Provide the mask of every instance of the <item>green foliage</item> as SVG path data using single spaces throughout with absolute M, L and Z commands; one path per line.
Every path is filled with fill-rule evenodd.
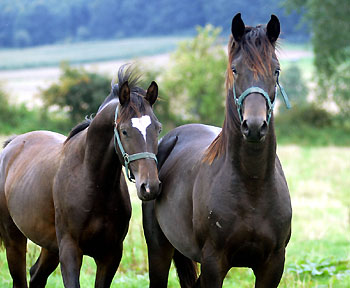
M 88 72 L 83 69 L 73 68 L 64 62 L 61 66 L 62 73 L 60 77 L 59 82 L 52 85 L 47 89 L 42 91 L 42 98 L 47 108 L 48 107 L 57 105 L 62 109 L 67 109 L 72 123 L 73 124 L 80 122 L 85 117 L 97 112 L 98 108 L 110 91 L 110 80 L 106 77 L 93 73 Z
M 72 125 L 68 118 L 64 114 L 56 113 L 49 113 L 44 109 L 35 108 L 30 110 L 23 105 L 17 106 L 12 106 L 10 105 L 3 115 L 1 113 L 0 120 L 0 134 L 7 135 L 16 134 L 20 134 L 35 130 L 48 130 L 53 131 L 64 134 L 68 133 L 72 127 Z
M 93 0 L 89 1 L 77 0 L 1 0 L 0 4 L 0 47 L 25 47 L 31 45 L 41 45 L 51 43 L 98 39 L 109 39 L 114 37 L 123 38 L 159 35 L 193 35 L 195 31 L 194 26 L 209 23 L 224 27 L 226 36 L 229 32 L 231 20 L 235 12 L 241 12 L 245 20 L 252 25 L 266 22 L 271 13 L 278 15 L 285 24 L 283 29 L 286 36 L 296 39 L 304 39 L 308 37 L 306 31 L 297 31 L 294 24 L 300 18 L 297 14 L 285 15 L 279 4 L 281 0 L 256 0 L 255 5 L 246 5 L 240 0 L 218 0 L 214 1 L 200 0 L 189 1 L 185 0 Z
M 334 83 L 333 92 L 332 90 L 333 99 L 339 108 L 340 111 L 344 118 L 345 119 L 350 119 L 350 47 L 348 47 L 349 52 L 349 56 L 346 61 L 339 65 L 334 73 L 332 77 L 332 82 Z
M 224 51 L 218 41 L 218 36 L 221 30 L 209 25 L 198 28 L 198 35 L 192 40 L 182 42 L 175 53 L 171 57 L 172 62 L 169 69 L 163 74 L 161 85 L 166 94 L 165 98 L 169 105 L 168 111 L 175 115 L 179 123 L 192 122 L 198 122 L 221 126 L 224 118 L 224 105 L 225 93 L 224 84 L 225 80 L 226 56 Z
M 8 97 L 1 86 L 0 87 L 0 121 L 2 122 L 8 119 L 9 119 L 10 114 L 9 112 L 9 108 Z
M 289 266 L 288 271 L 296 273 L 300 277 L 302 274 L 305 278 L 305 275 L 309 274 L 312 276 L 332 276 L 341 277 L 345 274 L 350 275 L 350 271 L 348 269 L 348 261 L 342 260 L 337 260 L 323 259 L 317 262 L 312 262 L 309 260 L 303 261 L 299 261 L 299 263 L 293 264 Z
M 63 118 L 57 115 L 51 115 L 48 117 L 47 113 L 43 110 L 37 108 L 33 110 L 28 110 L 23 104 L 19 106 L 10 105 L 8 101 L 8 96 L 0 86 L 0 134 L 4 134 L 7 135 L 11 134 L 24 133 L 33 130 L 42 129 L 46 129 L 50 128 L 55 131 L 69 131 L 67 125 L 67 121 Z
M 283 113 L 279 113 L 275 118 L 275 127 L 277 138 L 280 143 L 291 143 L 311 146 L 324 146 L 329 145 L 346 146 L 350 146 L 350 127 L 343 120 L 339 119 L 334 115 L 328 112 L 324 109 L 312 103 L 299 106 L 293 106 L 291 110 L 285 110 Z
M 319 87 L 317 91 L 326 101 L 335 101 L 344 117 L 349 117 L 350 105 L 350 78 L 349 74 L 350 60 L 350 51 L 349 47 L 350 39 L 350 22 L 349 18 L 350 10 L 349 0 L 340 0 L 336 1 L 330 0 L 309 0 L 305 1 L 295 0 L 291 1 L 285 1 L 285 5 L 290 9 L 297 9 L 300 11 L 305 11 L 305 18 L 309 22 L 312 33 L 312 42 L 315 56 L 314 60 L 317 71 L 316 75 Z

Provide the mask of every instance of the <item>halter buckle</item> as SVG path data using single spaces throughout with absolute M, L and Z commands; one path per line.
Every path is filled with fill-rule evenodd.
M 124 161 L 127 165 L 128 164 L 130 163 L 129 154 L 125 153 L 123 156 Z

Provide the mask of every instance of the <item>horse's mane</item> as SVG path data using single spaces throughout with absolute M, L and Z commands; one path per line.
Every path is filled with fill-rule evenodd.
M 69 140 L 80 132 L 86 129 L 90 124 L 92 120 L 93 119 L 88 119 L 87 117 L 84 121 L 78 124 L 73 128 L 72 129 L 69 134 L 67 138 L 64 143 L 67 143 Z
M 227 94 L 226 101 L 226 115 L 223 126 L 223 129 L 210 145 L 204 155 L 203 162 L 208 162 L 210 165 L 214 160 L 214 159 L 224 153 L 225 149 L 225 144 L 227 141 L 226 129 L 228 125 L 227 121 L 232 121 L 234 114 L 233 110 L 235 110 L 232 91 L 234 79 L 231 66 L 235 54 L 242 50 L 243 54 L 243 58 L 247 65 L 254 73 L 254 77 L 271 75 L 271 68 L 270 61 L 265 61 L 265 60 L 275 56 L 275 49 L 278 44 L 276 41 L 273 45 L 266 34 L 266 26 L 258 25 L 260 26 L 254 27 L 246 26 L 244 35 L 239 43 L 237 43 L 231 34 L 228 45 L 228 58 L 226 76 L 226 90 Z
M 144 98 L 146 94 L 146 91 L 138 86 L 140 81 L 140 75 L 137 71 L 135 67 L 131 65 L 125 64 L 119 69 L 118 74 L 118 82 L 116 85 L 114 80 L 112 83 L 112 89 L 111 93 L 114 97 L 109 96 L 107 98 L 111 97 L 110 100 L 114 98 L 119 96 L 120 89 L 125 82 L 128 81 L 128 85 L 130 90 L 130 100 L 128 105 L 123 105 L 119 114 L 118 122 L 123 122 L 128 120 L 134 117 L 140 117 L 141 113 L 145 111 Z M 103 108 L 102 104 L 99 110 Z
M 17 137 L 17 135 L 13 135 L 11 136 L 7 139 L 5 140 L 3 144 L 3 148 L 4 148 L 13 140 Z
M 129 104 L 122 108 L 120 114 L 119 121 L 123 121 L 138 115 L 145 110 L 143 99 L 145 92 L 142 88 L 138 87 L 140 77 L 135 68 L 131 65 L 125 64 L 120 67 L 118 71 L 117 82 L 113 78 L 111 85 L 111 91 L 100 106 L 97 113 L 99 113 L 108 103 L 114 99 L 118 98 L 119 92 L 120 87 L 127 81 L 130 89 L 130 100 Z M 64 143 L 66 143 L 72 138 L 79 133 L 87 128 L 91 123 L 93 119 L 92 117 L 88 118 L 85 118 L 85 120 L 74 127 L 70 132 L 67 138 Z

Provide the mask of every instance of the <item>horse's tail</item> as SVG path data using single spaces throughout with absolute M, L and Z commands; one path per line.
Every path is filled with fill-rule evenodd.
M 4 149 L 11 141 L 17 137 L 17 135 L 14 135 L 8 138 L 8 139 L 4 141 L 3 146 Z M 0 227 L 0 248 L 1 250 L 4 246 L 4 242 L 2 232 L 3 232 L 2 229 L 4 228 Z M 1 181 L 1 179 L 3 175 L 0 175 L 0 179 Z M 1 182 L 0 180 L 1 184 L 3 186 L 2 180 Z M 2 189 L 5 187 L 1 187 L 0 189 Z M 1 219 L 0 219 L 1 222 L 3 220 Z
M 10 137 L 6 140 L 5 140 L 3 144 L 3 148 L 4 148 L 13 140 L 18 136 L 16 135 L 14 135 Z
M 173 258 L 180 284 L 181 287 L 185 287 L 187 288 L 194 287 L 195 284 L 197 279 L 197 264 L 193 261 L 185 256 L 175 249 Z

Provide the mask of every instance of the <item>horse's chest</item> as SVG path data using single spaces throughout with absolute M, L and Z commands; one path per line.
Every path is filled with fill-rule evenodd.
M 211 240 L 215 245 L 217 250 L 225 249 L 226 253 L 234 264 L 234 266 L 250 266 L 245 261 L 249 262 L 249 259 L 266 259 L 268 253 L 280 245 L 278 238 L 279 238 L 278 231 L 276 231 L 274 223 L 269 219 L 264 219 L 256 216 L 252 213 L 245 213 L 244 218 L 235 214 L 235 217 L 229 218 L 225 215 L 216 214 L 212 211 L 209 221 L 209 232 Z
M 269 201 L 252 201 L 247 197 L 228 197 L 219 200 L 214 198 L 216 205 L 210 205 L 211 207 L 207 213 L 207 226 L 210 237 L 216 245 L 217 249 L 224 247 L 228 250 L 230 255 L 235 255 L 237 261 L 237 265 L 242 262 L 241 259 L 248 259 L 250 254 L 252 258 L 266 258 L 268 253 L 284 245 L 290 225 L 290 218 L 287 211 L 281 208 L 276 201 L 270 198 Z M 217 203 L 221 203 L 218 207 Z
M 95 214 L 86 222 L 84 227 L 83 232 L 80 237 L 80 242 L 83 249 L 85 253 L 91 256 L 96 255 L 105 249 L 109 249 L 110 245 L 115 245 L 120 242 L 123 241 L 127 232 L 130 218 L 130 214 L 123 213 L 118 215 L 112 215 L 104 214 L 106 215 Z

